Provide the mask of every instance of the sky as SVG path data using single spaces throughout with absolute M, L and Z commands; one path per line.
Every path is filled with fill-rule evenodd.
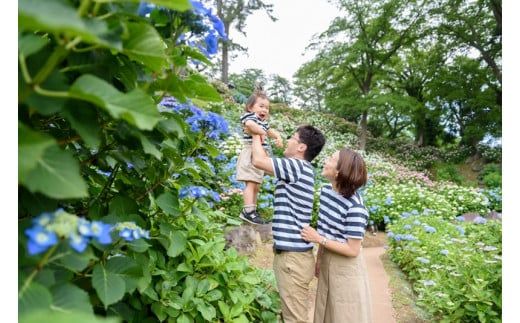
M 338 14 L 337 9 L 331 4 L 324 0 L 279 0 L 265 2 L 274 4 L 273 14 L 278 20 L 273 23 L 264 10 L 255 11 L 246 21 L 246 29 L 247 37 L 232 29 L 230 33 L 230 38 L 248 49 L 248 53 L 240 53 L 235 60 L 230 62 L 229 73 L 239 73 L 245 69 L 252 68 L 262 69 L 268 75 L 277 74 L 291 81 L 293 75 L 301 65 L 312 59 L 315 53 L 309 52 L 304 56 L 305 49 L 310 43 L 313 36 L 326 30 L 331 22 Z

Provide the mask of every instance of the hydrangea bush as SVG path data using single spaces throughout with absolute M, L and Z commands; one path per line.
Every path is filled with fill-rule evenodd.
M 500 322 L 502 303 L 502 245 L 501 238 L 502 230 L 501 221 L 485 219 L 477 216 L 472 222 L 464 222 L 463 218 L 449 221 L 436 216 L 414 215 L 399 220 L 388 227 L 389 251 L 391 259 L 399 265 L 413 283 L 413 287 L 418 296 L 418 304 L 429 312 L 437 322 Z

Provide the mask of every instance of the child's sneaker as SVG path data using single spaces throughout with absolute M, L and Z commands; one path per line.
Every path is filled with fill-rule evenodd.
M 243 220 L 249 223 L 258 225 L 270 223 L 267 221 L 266 221 L 260 217 L 260 216 L 256 211 L 246 212 L 243 209 L 239 217 Z

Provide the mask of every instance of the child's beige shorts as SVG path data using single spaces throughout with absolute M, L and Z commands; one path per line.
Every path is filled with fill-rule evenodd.
M 244 144 L 241 152 L 238 158 L 237 163 L 237 168 L 236 179 L 239 181 L 249 181 L 258 183 L 262 183 L 263 178 L 264 174 L 264 171 L 254 167 L 251 160 L 252 159 L 251 146 L 250 144 Z

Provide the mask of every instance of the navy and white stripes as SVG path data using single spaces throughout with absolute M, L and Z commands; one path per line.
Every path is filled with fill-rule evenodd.
M 269 125 L 267 121 L 263 121 L 258 118 L 254 112 L 250 112 L 243 114 L 240 119 L 241 124 L 244 125 L 249 120 L 251 120 L 262 127 L 263 130 L 267 132 L 269 129 Z M 251 144 L 252 142 L 252 135 L 248 133 L 245 131 L 243 131 L 243 136 L 242 138 L 245 143 Z M 261 144 L 265 147 L 268 147 L 267 141 L 265 141 Z
M 291 158 L 272 158 L 274 174 L 278 180 L 275 191 L 275 198 L 273 222 L 272 228 L 275 247 L 280 250 L 297 251 L 305 251 L 313 248 L 313 244 L 302 240 L 300 232 L 302 228 L 309 225 L 312 211 L 314 194 L 314 170 L 309 161 Z
M 326 185 L 321 190 L 319 215 L 318 224 L 318 233 L 330 240 L 344 242 L 348 239 L 363 239 L 369 216 L 362 199 L 357 192 L 349 198 L 345 198 L 332 189 L 332 185 Z

